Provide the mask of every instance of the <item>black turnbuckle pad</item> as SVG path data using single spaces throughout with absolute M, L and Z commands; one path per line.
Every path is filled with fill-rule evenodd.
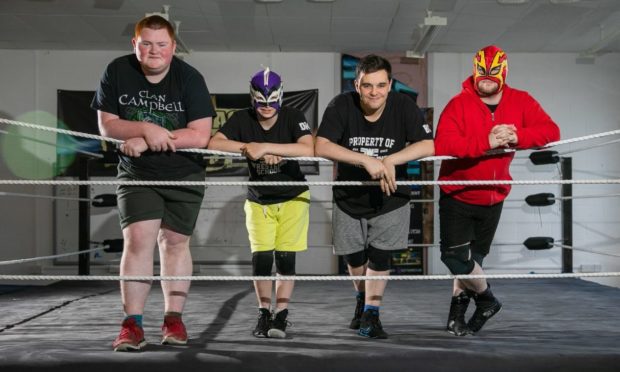
M 92 204 L 92 206 L 97 207 L 112 207 L 117 206 L 117 198 L 115 194 L 100 194 L 102 195 L 98 195 L 93 199 Z
M 111 253 L 116 253 L 123 252 L 123 246 L 124 240 L 122 239 L 106 239 L 101 243 L 104 247 L 104 252 Z
M 554 239 L 550 237 L 531 237 L 526 239 L 522 244 L 530 250 L 544 250 L 553 248 L 554 244 Z
M 555 202 L 555 195 L 552 193 L 540 193 L 538 194 L 534 194 L 530 195 L 525 198 L 526 203 L 530 206 L 549 206 L 554 204 Z
M 560 157 L 557 151 L 553 151 L 547 150 L 549 151 L 542 151 L 532 152 L 529 157 L 533 164 L 537 165 L 552 164 L 560 162 Z

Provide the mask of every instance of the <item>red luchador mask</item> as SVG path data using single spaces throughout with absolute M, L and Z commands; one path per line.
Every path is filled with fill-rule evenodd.
M 498 92 L 502 90 L 504 86 L 508 69 L 507 56 L 505 52 L 497 46 L 491 45 L 479 50 L 474 57 L 473 62 L 473 68 L 474 86 L 477 92 L 478 90 L 478 82 L 482 80 L 487 79 L 495 82 L 499 85 Z

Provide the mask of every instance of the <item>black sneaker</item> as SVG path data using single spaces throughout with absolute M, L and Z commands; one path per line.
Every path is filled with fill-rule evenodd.
M 449 314 L 446 330 L 450 333 L 457 336 L 464 336 L 468 334 L 469 330 L 465 321 L 465 316 L 470 300 L 470 298 L 467 293 L 464 291 L 457 296 L 453 296 L 451 300 L 451 304 Z
M 503 306 L 491 292 L 490 287 L 481 294 L 474 294 L 474 298 L 476 305 L 476 309 L 473 315 L 468 321 L 467 326 L 472 334 L 479 331 L 489 319 L 498 313 Z
M 358 331 L 359 335 L 364 337 L 380 339 L 387 339 L 388 335 L 383 329 L 380 321 L 378 312 L 373 310 L 367 310 L 362 314 L 360 322 L 360 327 Z
M 288 313 L 288 309 L 284 309 L 274 314 L 271 322 L 271 326 L 268 332 L 268 337 L 275 338 L 280 338 L 282 339 L 286 337 L 286 332 L 285 332 L 287 325 L 291 325 L 287 320 Z
M 350 323 L 349 328 L 352 329 L 359 329 L 360 327 L 360 323 L 363 311 L 365 304 L 365 300 L 364 296 L 358 296 L 357 299 L 356 307 L 354 312 L 354 316 Z
M 269 337 L 268 332 L 271 326 L 271 315 L 269 310 L 265 308 L 259 308 L 259 313 L 257 325 L 252 333 L 255 337 Z

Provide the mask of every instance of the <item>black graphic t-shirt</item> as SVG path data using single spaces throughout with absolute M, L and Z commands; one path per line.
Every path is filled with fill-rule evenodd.
M 161 82 L 154 84 L 149 82 L 144 75 L 135 54 L 118 57 L 109 64 L 103 76 L 91 105 L 93 109 L 117 115 L 122 119 L 132 121 L 144 121 L 156 124 L 171 131 L 187 127 L 188 122 L 216 115 L 203 77 L 196 69 L 175 57 L 172 60 L 169 71 Z M 138 157 L 128 157 L 119 152 L 120 161 L 119 170 L 135 179 L 165 180 L 183 177 L 199 172 L 204 172 L 205 164 L 201 155 L 181 151 L 173 152 L 154 152 L 147 150 Z
M 432 132 L 429 126 L 425 124 L 422 114 L 413 99 L 401 93 L 389 92 L 382 116 L 375 122 L 370 122 L 365 119 L 360 104 L 360 96 L 355 92 L 346 92 L 335 97 L 329 104 L 325 111 L 317 135 L 350 150 L 380 159 L 404 149 L 408 144 L 432 138 Z M 398 186 L 396 193 L 386 196 L 378 186 L 333 186 L 334 201 L 345 212 L 355 218 L 370 218 L 390 212 L 408 203 L 410 198 L 408 186 Z M 372 179 L 364 167 L 341 162 L 337 162 L 337 181 L 367 181 Z M 406 180 L 406 164 L 396 166 L 396 180 Z
M 260 143 L 296 143 L 300 137 L 311 134 L 311 129 L 302 112 L 294 108 L 285 106 L 280 109 L 276 123 L 267 131 L 259 124 L 253 107 L 235 112 L 224 124 L 219 130 L 227 139 L 247 143 L 253 142 Z M 253 161 L 248 158 L 248 166 L 250 174 L 250 181 L 305 181 L 305 177 L 301 171 L 298 162 L 290 160 L 283 160 L 277 165 L 268 165 L 263 160 Z M 249 186 L 247 198 L 251 201 L 264 205 L 278 203 L 290 200 L 308 189 L 308 186 Z

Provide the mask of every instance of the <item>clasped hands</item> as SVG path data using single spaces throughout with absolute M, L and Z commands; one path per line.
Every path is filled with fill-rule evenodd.
M 518 139 L 517 130 L 516 126 L 512 124 L 499 124 L 494 126 L 491 130 L 488 137 L 490 147 L 493 149 L 500 147 L 509 147 L 518 143 Z

